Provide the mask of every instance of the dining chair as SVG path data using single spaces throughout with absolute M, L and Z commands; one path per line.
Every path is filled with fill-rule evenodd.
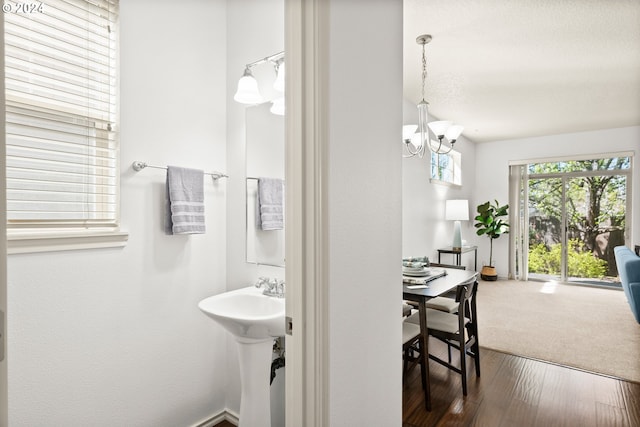
M 403 301 L 402 308 L 402 315 L 403 317 L 407 317 L 412 314 L 412 311 L 415 307 L 413 305 L 406 301 Z
M 420 351 L 420 342 L 421 332 L 419 324 L 416 324 L 403 319 L 402 327 L 403 337 L 403 383 L 406 379 L 406 375 L 410 367 L 410 363 L 412 368 L 415 364 L 419 364 L 422 371 L 424 368 L 421 357 L 419 357 Z M 423 389 L 426 388 L 424 377 L 422 374 L 422 385 Z
M 459 308 L 459 303 L 455 299 L 455 294 L 453 297 L 439 296 L 430 300 L 426 302 L 426 308 L 442 311 L 449 313 L 457 313 Z
M 460 374 L 462 378 L 463 395 L 467 396 L 467 371 L 466 356 L 471 356 L 475 362 L 476 377 L 480 377 L 480 360 L 477 321 L 476 297 L 478 282 L 474 281 L 469 283 L 458 286 L 456 290 L 456 301 L 458 305 L 456 314 L 434 309 L 427 308 L 427 327 L 429 336 L 433 337 L 447 344 L 449 356 L 448 362 L 441 359 L 429 353 L 429 358 L 442 365 Z M 460 354 L 460 362 L 458 367 L 452 364 L 451 347 L 458 349 Z M 410 315 L 405 322 L 419 325 L 419 317 L 415 315 Z

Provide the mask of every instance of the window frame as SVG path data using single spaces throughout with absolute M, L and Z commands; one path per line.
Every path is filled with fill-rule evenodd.
M 462 153 L 452 148 L 448 153 L 441 154 L 430 152 L 430 162 L 429 166 L 430 182 L 449 186 L 460 187 L 462 186 Z M 442 169 L 439 165 L 441 156 L 448 158 L 448 162 L 451 166 L 450 171 L 452 178 L 448 179 L 442 176 Z
M 102 75 L 109 81 L 108 85 L 111 89 L 106 93 L 108 105 L 113 105 L 114 109 L 93 111 L 111 111 L 107 130 L 102 134 L 99 127 L 87 127 L 84 149 L 86 153 L 96 152 L 103 137 L 107 139 L 106 149 L 113 153 L 109 156 L 110 162 L 108 168 L 113 193 L 96 193 L 92 195 L 84 190 L 77 194 L 93 200 L 94 207 L 102 205 L 94 199 L 108 198 L 113 209 L 107 218 L 92 219 L 90 214 L 83 218 L 73 219 L 36 219 L 37 213 L 30 219 L 6 219 L 8 254 L 86 249 L 124 246 L 128 240 L 128 233 L 120 230 L 120 192 L 119 135 L 117 127 L 119 120 L 119 67 L 118 62 L 119 0 L 104 0 L 108 12 L 95 14 L 87 13 L 87 18 L 80 14 L 77 22 L 86 24 L 81 31 L 76 27 L 67 27 L 64 21 L 57 21 L 58 28 L 78 30 L 74 37 L 82 38 L 84 30 L 88 40 L 94 33 L 87 30 L 97 18 L 102 20 L 105 15 L 109 33 L 114 35 L 108 37 L 110 47 L 105 48 L 109 54 L 109 73 Z M 88 123 L 102 123 L 91 114 L 88 106 L 86 116 L 83 112 L 77 113 L 63 106 L 55 107 L 55 99 L 51 98 L 53 104 L 40 104 L 46 107 L 38 106 L 37 98 L 33 103 L 25 101 L 18 90 L 14 96 L 6 96 L 5 105 L 13 105 L 13 111 L 26 106 L 26 111 L 40 111 L 45 113 L 33 113 L 34 117 L 52 111 L 52 125 L 56 124 L 56 117 L 77 117 Z M 36 11 L 32 13 L 47 13 L 46 8 L 50 7 L 59 13 L 65 8 L 72 8 L 76 14 L 78 6 L 83 11 L 99 8 L 93 1 L 53 4 L 44 4 L 43 11 Z M 27 78 L 27 82 L 31 81 L 30 76 L 37 77 L 30 72 L 39 67 L 47 72 L 47 65 L 38 64 L 27 59 L 28 69 L 5 68 L 5 72 L 10 69 L 13 76 L 22 76 Z M 48 38 L 46 31 L 38 32 L 35 37 L 48 43 L 54 43 L 58 40 L 63 43 L 70 41 L 64 36 L 55 36 Z M 87 97 L 91 90 L 88 85 L 83 93 L 80 85 L 69 88 L 80 88 L 79 96 L 101 103 L 103 98 Z M 31 21 L 25 21 L 28 27 L 20 27 L 19 17 L 14 17 L 16 22 L 7 24 L 19 31 L 29 33 L 25 28 L 31 28 Z M 91 171 L 105 167 L 100 163 L 89 163 L 84 167 Z M 39 124 L 37 119 L 25 121 L 25 129 L 31 129 Z M 44 144 L 49 144 L 46 134 L 56 128 L 45 128 Z M 30 162 L 39 157 L 23 156 Z M 85 184 L 80 186 L 87 189 L 96 184 Z M 47 199 L 42 197 L 33 199 L 41 203 Z M 19 46 L 8 50 L 20 53 Z M 53 11 L 51 16 L 42 18 L 56 20 Z M 52 90 L 52 86 L 44 85 L 45 90 Z M 34 16 L 33 27 L 39 26 Z M 53 153 L 44 159 L 52 160 Z M 54 198 L 53 204 L 62 203 Z M 16 59 L 8 62 L 16 64 Z M 21 191 L 15 188 L 14 193 Z M 19 105 L 14 101 L 19 99 Z M 5 35 L 7 30 L 5 22 Z

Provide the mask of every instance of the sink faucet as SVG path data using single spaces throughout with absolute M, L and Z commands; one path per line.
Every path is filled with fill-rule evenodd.
M 263 288 L 263 294 L 268 296 L 272 296 L 282 298 L 285 296 L 285 283 L 283 280 L 275 279 L 276 278 L 271 279 L 264 277 L 259 277 L 255 285 L 258 288 Z

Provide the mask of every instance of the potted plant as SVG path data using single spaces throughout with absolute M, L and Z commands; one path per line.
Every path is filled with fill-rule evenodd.
M 487 202 L 477 206 L 478 215 L 474 218 L 476 222 L 474 226 L 477 228 L 476 234 L 480 236 L 485 235 L 490 238 L 490 250 L 489 265 L 482 268 L 480 277 L 484 280 L 493 281 L 497 280 L 497 275 L 492 258 L 492 244 L 493 240 L 498 238 L 503 234 L 507 234 L 509 225 L 500 218 L 508 215 L 508 204 L 501 207 L 496 199 L 494 204 Z

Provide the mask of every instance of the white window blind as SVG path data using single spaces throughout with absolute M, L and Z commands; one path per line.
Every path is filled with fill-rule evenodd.
M 117 227 L 119 214 L 118 174 L 117 101 L 117 44 L 115 30 L 118 0 L 46 0 L 38 10 L 5 13 L 6 121 L 7 143 L 7 219 L 9 228 L 70 228 Z

